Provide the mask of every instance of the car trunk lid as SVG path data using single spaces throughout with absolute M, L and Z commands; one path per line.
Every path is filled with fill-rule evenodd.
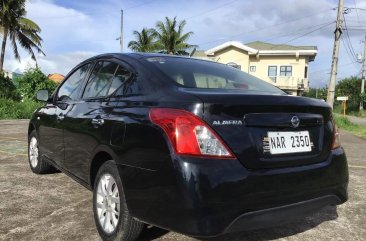
M 214 91 L 207 92 L 200 90 L 187 90 L 201 99 L 203 103 L 204 120 L 217 132 L 244 166 L 251 169 L 285 167 L 297 166 L 320 162 L 324 161 L 329 154 L 331 148 L 332 130 L 331 109 L 326 103 L 314 99 L 284 95 L 252 94 L 213 92 Z M 285 135 L 299 135 L 304 134 L 308 135 L 310 145 L 309 150 L 292 153 L 282 153 L 271 150 L 271 136 L 276 135 L 282 136 Z M 292 122 L 293 117 L 297 117 L 300 123 L 295 128 Z M 290 152 L 293 151 L 291 146 L 289 148 Z

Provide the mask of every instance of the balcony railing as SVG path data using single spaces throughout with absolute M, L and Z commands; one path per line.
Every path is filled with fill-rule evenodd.
M 306 78 L 301 78 L 289 76 L 275 76 L 273 77 L 269 77 L 274 85 L 275 85 L 281 89 L 288 90 L 300 90 L 307 91 L 309 90 L 308 81 Z

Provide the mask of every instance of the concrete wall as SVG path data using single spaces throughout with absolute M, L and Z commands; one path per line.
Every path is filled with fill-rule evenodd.
M 216 52 L 214 56 L 211 56 L 218 62 L 226 64 L 230 63 L 234 63 L 241 66 L 241 70 L 245 72 L 249 72 L 249 57 L 248 52 L 232 46 L 217 52 Z

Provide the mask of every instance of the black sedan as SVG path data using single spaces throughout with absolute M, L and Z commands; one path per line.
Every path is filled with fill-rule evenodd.
M 300 218 L 328 205 L 339 205 L 347 200 L 348 173 L 346 156 L 339 142 L 339 136 L 333 120 L 331 108 L 324 102 L 308 98 L 291 96 L 264 81 L 229 66 L 204 60 L 165 55 L 137 54 L 105 54 L 88 59 L 74 68 L 51 96 L 44 90 L 37 92 L 37 98 L 47 103 L 35 112 L 29 124 L 29 161 L 31 170 L 38 174 L 60 170 L 93 192 L 93 206 L 96 225 L 103 240 L 136 240 L 146 224 L 153 225 L 196 237 L 210 237 L 238 231 L 264 228 L 288 222 L 295 218 Z

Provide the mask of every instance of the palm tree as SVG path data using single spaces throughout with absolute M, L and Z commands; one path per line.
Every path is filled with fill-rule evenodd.
M 156 36 L 158 40 L 157 47 L 161 50 L 165 51 L 169 54 L 178 54 L 187 53 L 186 51 L 192 48 L 196 45 L 191 45 L 186 42 L 193 34 L 193 32 L 182 33 L 186 23 L 185 19 L 178 23 L 175 16 L 173 20 L 168 17 L 165 17 L 165 22 L 160 21 L 156 23 Z
M 155 50 L 156 48 L 155 36 L 155 32 L 154 29 L 151 29 L 143 28 L 141 32 L 136 31 L 133 31 L 133 35 L 135 35 L 136 40 L 131 41 L 128 43 L 128 47 L 132 50 L 138 52 L 151 52 Z
M 41 47 L 42 39 L 39 34 L 41 31 L 40 27 L 33 21 L 24 17 L 26 15 L 25 4 L 25 0 L 0 0 L 0 31 L 2 36 L 2 40 L 0 62 L 0 72 L 4 71 L 3 70 L 4 58 L 6 46 L 8 38 L 11 42 L 15 58 L 20 61 L 20 56 L 18 50 L 18 44 L 26 50 L 31 55 L 32 59 L 36 60 L 36 58 L 33 49 L 37 50 L 38 53 L 44 54 L 40 47 Z

